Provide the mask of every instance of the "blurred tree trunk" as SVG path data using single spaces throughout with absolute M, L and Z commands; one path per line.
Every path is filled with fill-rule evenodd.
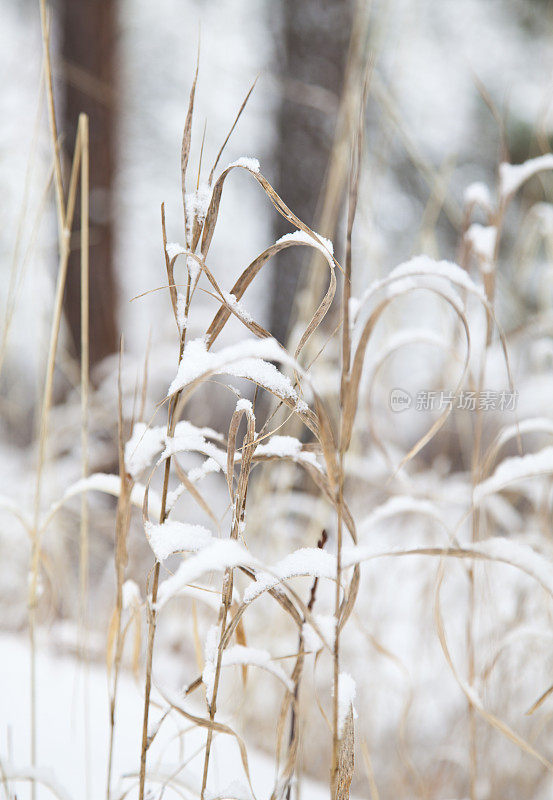
M 116 112 L 115 91 L 116 20 L 117 0 L 61 0 L 59 5 L 64 95 L 61 131 L 66 155 L 72 157 L 79 112 L 88 114 L 90 122 L 90 360 L 92 365 L 118 349 L 117 301 L 113 262 L 113 232 L 112 228 L 115 128 Z M 80 352 L 80 284 L 79 249 L 77 240 L 70 256 L 64 305 L 66 316 L 76 352 Z M 74 229 L 78 233 L 80 226 L 80 210 L 77 205 Z
M 289 207 L 307 224 L 315 228 L 322 209 L 320 203 L 331 152 L 345 74 L 354 10 L 354 0 L 282 0 L 282 100 L 279 116 L 279 133 L 277 157 L 277 190 Z M 288 248 L 280 257 L 274 272 L 274 287 L 270 317 L 271 331 L 281 343 L 286 341 L 302 264 L 311 257 L 306 248 Z M 290 226 L 279 215 L 275 231 L 277 238 L 290 230 Z M 332 237 L 335 230 L 320 230 L 321 234 Z

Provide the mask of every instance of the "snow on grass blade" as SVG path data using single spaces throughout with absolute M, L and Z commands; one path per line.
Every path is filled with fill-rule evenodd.
M 553 446 L 549 446 L 534 454 L 529 454 L 519 457 L 508 458 L 499 464 L 492 476 L 476 486 L 473 493 L 473 499 L 476 506 L 489 494 L 500 491 L 519 481 L 529 478 L 553 474 Z
M 127 610 L 133 607 L 141 605 L 142 601 L 140 590 L 136 582 L 132 579 L 128 579 L 123 583 L 122 590 L 122 607 Z
M 466 187 L 463 196 L 465 206 L 472 206 L 477 205 L 486 211 L 492 210 L 492 201 L 490 191 L 487 185 L 482 182 L 474 182 Z
M 343 735 L 347 717 L 351 711 L 354 719 L 357 718 L 357 713 L 353 705 L 356 693 L 356 685 L 354 680 L 350 674 L 346 672 L 341 672 L 339 676 L 338 685 L 338 734 L 341 739 Z
M 223 290 L 222 294 L 226 303 L 239 318 L 246 323 L 250 323 L 254 322 L 253 316 L 240 304 L 235 295 Z
M 133 478 L 137 478 L 143 471 L 151 465 L 155 457 L 162 448 L 166 433 L 166 428 L 161 426 L 151 427 L 142 422 L 138 422 L 134 425 L 131 438 L 128 440 L 125 446 L 125 465 L 127 470 Z
M 204 655 L 205 663 L 202 675 L 202 680 L 206 689 L 206 699 L 208 704 L 212 705 L 216 673 L 216 667 L 218 655 L 219 639 L 219 625 L 211 625 L 207 632 L 204 647 Z
M 291 693 L 294 689 L 294 684 L 279 664 L 273 663 L 271 654 L 267 650 L 239 645 L 235 645 L 223 651 L 222 664 L 224 666 L 238 665 L 242 666 L 256 666 L 270 673 L 279 679 Z
M 216 464 L 218 469 L 226 473 L 226 455 L 224 451 L 211 442 L 207 441 L 201 429 L 196 428 L 188 423 L 184 422 L 177 425 L 175 430 L 174 437 L 165 437 L 165 447 L 156 465 L 158 465 L 171 456 L 183 452 L 197 452 L 206 456 Z
M 382 558 L 413 556 L 429 556 L 443 558 L 474 558 L 513 566 L 535 580 L 553 597 L 553 562 L 523 542 L 496 536 L 477 543 L 446 547 L 431 547 L 425 546 L 404 548 L 400 547 L 383 550 L 373 544 L 344 547 L 342 560 L 344 568 L 365 562 Z
M 215 353 L 208 350 L 205 343 L 201 338 L 189 342 L 184 349 L 176 376 L 169 388 L 167 397 L 172 395 L 198 379 L 221 373 L 252 380 L 282 399 L 296 403 L 299 410 L 308 410 L 305 402 L 300 399 L 289 378 L 281 373 L 270 361 L 277 361 L 292 365 L 293 361 L 274 339 L 247 340 L 225 348 Z
M 146 536 L 157 560 L 162 561 L 177 552 L 196 552 L 208 546 L 212 541 L 212 535 L 210 531 L 201 525 L 185 523 L 171 520 L 167 520 L 158 526 L 149 522 L 145 523 Z
M 547 170 L 553 170 L 553 154 L 546 154 L 515 165 L 505 162 L 501 164 L 499 169 L 500 185 L 500 195 L 504 200 L 510 197 L 528 180 L 539 172 Z
M 213 458 L 224 468 L 224 454 L 212 443 L 207 442 L 207 438 L 221 441 L 223 437 L 219 433 L 208 427 L 200 428 L 185 420 L 181 420 L 176 426 L 173 437 L 167 436 L 166 427 L 150 427 L 141 422 L 135 423 L 132 436 L 128 441 L 125 447 L 125 462 L 128 472 L 136 479 L 143 471 L 151 466 L 156 455 L 163 450 L 160 461 L 177 452 L 196 451 Z
M 307 245 L 314 246 L 321 250 L 323 253 L 327 252 L 333 255 L 334 251 L 334 246 L 331 240 L 326 238 L 321 235 L 314 232 L 314 238 L 302 230 L 298 230 L 285 234 L 276 241 L 276 245 L 293 242 L 301 243 Z
M 254 567 L 257 563 L 256 559 L 241 545 L 234 540 L 217 540 L 183 562 L 178 569 L 175 574 L 160 584 L 158 595 L 157 606 L 159 610 L 176 594 L 190 583 L 195 581 L 207 572 L 215 571 L 219 572 L 239 566 Z
M 481 266 L 484 271 L 488 271 L 492 268 L 495 252 L 498 232 L 496 226 L 484 226 L 474 222 L 469 228 L 466 234 L 466 237 L 474 253 L 480 261 Z
M 510 441 L 523 435 L 529 433 L 544 433 L 549 435 L 553 435 L 553 420 L 545 417 L 532 417 L 508 426 L 501 430 L 496 439 L 490 447 L 486 459 L 487 464 L 495 459 L 500 450 Z
M 256 173 L 256 174 L 260 172 L 260 163 L 258 159 L 254 157 L 241 157 L 228 165 L 226 169 L 237 167 L 241 167 L 246 169 L 251 172 Z
M 235 645 L 224 650 L 222 656 L 221 666 L 253 666 L 263 669 L 277 678 L 286 688 L 290 692 L 294 692 L 294 684 L 279 664 L 273 662 L 271 654 L 267 650 L 239 645 Z M 219 636 L 219 627 L 215 625 L 209 629 L 206 639 L 205 650 L 205 665 L 202 675 L 202 679 L 206 687 L 206 695 L 209 703 L 211 701 L 213 693 Z
M 301 548 L 286 556 L 267 572 L 258 574 L 256 581 L 249 585 L 244 593 L 244 602 L 249 604 L 264 592 L 293 577 L 304 576 L 310 576 L 320 578 L 334 579 L 336 572 L 336 557 L 318 548 Z
M 317 460 L 315 453 L 308 451 L 302 449 L 302 443 L 296 438 L 291 436 L 277 435 L 273 435 L 266 443 L 258 445 L 255 452 L 255 457 L 258 458 L 262 457 L 267 458 L 288 458 L 296 462 L 308 463 L 320 471 L 321 467 Z
M 437 261 L 426 255 L 419 255 L 395 267 L 386 278 L 375 281 L 368 287 L 361 299 L 360 303 L 364 304 L 377 292 L 387 287 L 393 282 L 407 278 L 428 278 L 448 281 L 452 284 L 468 291 L 475 295 L 482 301 L 486 302 L 484 290 L 473 282 L 465 270 L 455 263 L 450 261 L 444 260 Z M 427 288 L 421 283 L 404 285 L 416 288 Z M 455 294 L 455 302 L 463 305 L 459 297 Z M 444 285 L 440 285 L 441 292 Z
M 103 473 L 93 473 L 93 474 L 72 484 L 58 501 L 52 504 L 41 524 L 41 529 L 45 529 L 55 515 L 65 504 L 69 499 L 86 491 L 98 491 L 118 498 L 121 490 L 121 481 L 118 475 Z M 132 505 L 142 509 L 144 500 L 145 486 L 139 483 L 133 483 L 130 500 Z M 149 493 L 149 506 L 152 514 L 159 516 L 161 508 L 161 500 L 158 494 L 150 488 Z
M 174 260 L 177 256 L 186 254 L 188 252 L 187 248 L 183 246 L 178 243 L 167 243 L 165 248 L 168 256 L 170 260 Z

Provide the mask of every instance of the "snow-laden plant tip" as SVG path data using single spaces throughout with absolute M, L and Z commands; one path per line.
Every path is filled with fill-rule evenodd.
M 497 193 L 480 182 L 466 188 L 459 263 L 419 255 L 352 295 L 356 283 L 353 240 L 363 156 L 364 86 L 358 93 L 351 140 L 343 264 L 329 241 L 300 220 L 267 180 L 257 159 L 244 156 L 218 171 L 224 144 L 205 182 L 191 179 L 190 157 L 197 72 L 192 86 L 180 154 L 184 220 L 182 242 L 167 242 L 165 206 L 161 207 L 161 241 L 175 340 L 175 369 L 163 376 L 167 391 L 148 416 L 148 368 L 129 412 L 124 350 L 117 365 L 118 474 L 88 473 L 89 394 L 87 353 L 88 307 L 83 290 L 81 404 L 82 477 L 46 506 L 42 486 L 69 240 L 79 175 L 83 192 L 82 281 L 87 286 L 87 122 L 82 116 L 68 196 L 64 195 L 56 132 L 45 7 L 42 3 L 47 81 L 60 228 L 60 265 L 41 421 L 34 510 L 28 515 L 16 498 L 0 497 L 0 508 L 21 522 L 32 542 L 28 605 L 31 636 L 30 765 L 22 768 L 1 756 L 0 778 L 8 800 L 20 780 L 64 798 L 63 777 L 44 770 L 37 754 L 38 703 L 37 635 L 52 569 L 45 539 L 75 497 L 80 496 L 80 656 L 88 662 L 89 528 L 98 493 L 118 498 L 113 520 L 115 592 L 106 645 L 109 702 L 105 795 L 108 799 L 182 797 L 215 800 L 272 800 L 370 798 L 547 798 L 552 790 L 551 697 L 553 556 L 550 534 L 553 420 L 544 412 L 496 414 L 488 425 L 484 406 L 462 414 L 451 399 L 439 413 L 413 416 L 410 441 L 396 436 L 380 377 L 402 350 L 415 346 L 444 352 L 439 374 L 431 376 L 433 392 L 479 397 L 493 386 L 515 392 L 511 355 L 524 353 L 525 341 L 501 329 L 497 309 L 498 264 L 511 200 L 526 182 L 553 167 L 553 155 L 499 167 Z M 232 286 L 223 285 L 210 259 L 225 183 L 237 172 L 245 173 L 293 228 L 246 265 Z M 313 269 L 325 270 L 327 285 L 321 297 L 303 294 L 302 325 L 284 347 L 259 321 L 246 290 L 291 246 L 314 249 Z M 141 723 L 134 770 L 117 771 L 117 748 L 129 731 L 119 691 L 130 664 L 140 687 Z M 395 308 L 408 309 L 411 300 L 441 314 L 439 326 L 386 330 Z M 213 315 L 201 331 L 191 321 L 199 293 L 213 301 Z M 149 546 L 148 574 L 131 569 L 129 552 Z

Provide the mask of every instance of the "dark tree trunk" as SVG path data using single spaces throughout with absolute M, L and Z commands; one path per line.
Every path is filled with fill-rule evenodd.
M 353 14 L 353 0 L 282 0 L 282 102 L 279 115 L 279 136 L 277 156 L 277 190 L 289 207 L 307 224 L 316 228 L 318 208 L 332 146 L 340 97 L 343 86 Z M 306 248 L 288 248 L 281 256 L 274 272 L 275 279 L 270 321 L 271 331 L 281 343 L 286 341 L 302 264 L 306 259 Z M 278 237 L 290 230 L 290 226 L 279 216 L 275 232 Z M 333 231 L 321 232 L 328 236 Z
M 116 107 L 115 102 L 116 0 L 60 0 L 62 74 L 64 87 L 63 120 L 61 127 L 66 155 L 71 159 L 79 113 L 83 112 L 89 115 L 90 135 L 90 360 L 92 365 L 118 349 L 117 296 L 113 265 L 113 187 Z M 80 352 L 80 287 L 79 248 L 75 245 L 69 261 L 64 307 L 76 354 Z M 77 206 L 74 228 L 77 233 L 80 229 L 80 214 Z

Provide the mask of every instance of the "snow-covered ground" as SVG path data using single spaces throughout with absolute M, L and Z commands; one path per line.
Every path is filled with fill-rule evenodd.
M 70 655 L 57 655 L 45 640 L 40 646 L 37 662 L 38 734 L 37 775 L 42 784 L 37 794 L 39 798 L 49 798 L 53 794 L 43 783 L 48 783 L 62 800 L 84 800 L 105 797 L 107 768 L 107 744 L 109 740 L 109 708 L 107 670 L 105 666 L 95 663 L 87 665 Z M 16 775 L 29 775 L 29 692 L 30 658 L 28 642 L 24 637 L 1 635 L 0 640 L 0 766 L 7 777 L 10 790 L 20 800 L 31 796 L 28 781 L 15 779 Z M 205 733 L 175 716 L 165 722 L 151 752 L 150 775 L 151 798 L 158 797 L 165 780 L 168 784 L 164 794 L 166 798 L 189 796 L 201 783 Z M 113 799 L 136 797 L 137 770 L 139 765 L 143 707 L 141 690 L 129 674 L 123 673 L 120 677 L 117 700 Z M 239 749 L 233 737 L 218 735 L 215 740 L 208 787 L 211 796 L 231 797 L 235 800 L 250 800 L 251 796 L 241 763 Z M 270 797 L 275 777 L 273 760 L 254 748 L 248 748 L 250 774 L 256 798 Z M 306 800 L 327 800 L 327 788 L 305 778 L 302 782 L 302 797 Z M 191 713 L 202 715 L 206 712 L 197 703 L 185 705 Z

